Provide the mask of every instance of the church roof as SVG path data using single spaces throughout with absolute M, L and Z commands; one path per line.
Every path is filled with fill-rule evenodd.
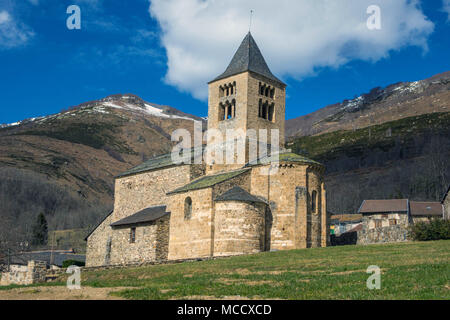
M 166 206 L 156 206 L 152 207 L 149 207 L 123 219 L 111 224 L 112 227 L 125 226 L 138 224 L 143 223 L 151 222 L 159 219 L 164 216 L 170 214 L 166 210 Z
M 279 154 L 278 155 L 278 160 L 280 162 L 293 162 L 309 164 L 313 164 L 321 166 L 323 166 L 324 165 L 320 163 L 311 159 L 305 157 L 291 152 L 283 152 Z M 268 156 L 261 158 L 256 161 L 250 162 L 246 166 L 251 166 L 261 164 L 266 164 L 274 162 L 276 162 L 277 160 L 275 156 Z
M 264 201 L 250 194 L 250 193 L 238 186 L 235 186 L 221 195 L 216 198 L 215 201 L 231 201 L 250 202 L 254 202 L 265 203 Z
M 173 162 L 172 157 L 172 153 L 168 153 L 163 155 L 157 156 L 146 161 L 141 164 L 126 171 L 116 176 L 116 178 L 119 178 L 143 172 L 148 171 L 169 167 L 177 164 Z M 191 158 L 192 164 L 195 157 L 195 147 L 190 150 L 191 154 Z M 203 149 L 198 149 L 202 151 L 200 151 L 199 156 L 203 155 Z M 204 146 L 201 147 L 204 148 Z
M 181 193 L 189 191 L 198 190 L 208 188 L 231 179 L 240 175 L 250 170 L 251 169 L 240 169 L 242 170 L 233 171 L 209 176 L 205 176 L 194 181 L 182 187 L 168 193 L 169 194 Z
M 278 83 L 283 86 L 287 86 L 283 82 L 273 75 L 268 66 L 264 58 L 253 37 L 250 32 L 249 32 L 244 39 L 241 44 L 231 61 L 225 72 L 221 75 L 210 82 L 210 83 L 244 72 L 249 71 L 263 76 Z

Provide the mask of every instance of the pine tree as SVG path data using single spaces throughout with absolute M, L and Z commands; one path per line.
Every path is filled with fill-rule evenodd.
M 48 227 L 46 219 L 44 213 L 41 212 L 38 216 L 36 223 L 33 228 L 33 241 L 32 241 L 34 245 L 45 245 L 47 244 L 48 234 Z

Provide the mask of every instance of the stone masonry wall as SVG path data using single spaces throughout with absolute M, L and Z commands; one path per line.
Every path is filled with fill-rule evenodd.
M 269 215 L 272 221 L 267 222 L 271 225 L 270 238 L 270 250 L 285 250 L 308 247 L 308 243 L 307 239 L 308 235 L 307 216 L 311 210 L 311 195 L 313 190 L 317 191 L 317 212 L 314 219 L 314 229 L 312 224 L 313 218 L 310 217 L 311 224 L 309 229 L 310 235 L 314 232 L 314 236 L 315 246 L 327 246 L 327 237 L 322 235 L 329 234 L 329 225 L 326 214 L 321 214 L 326 211 L 326 202 L 325 195 L 321 195 L 324 190 L 322 173 L 306 165 L 298 164 L 281 163 L 275 174 L 271 175 L 262 174 L 262 171 L 268 172 L 269 166 L 261 166 L 253 169 L 251 177 L 251 193 L 264 199 L 270 204 L 270 210 Z
M 169 210 L 171 214 L 170 230 L 168 259 L 173 260 L 206 257 L 211 256 L 212 246 L 211 237 L 212 239 L 212 224 L 213 206 L 212 189 L 208 188 L 184 193 L 171 195 L 169 202 Z M 192 214 L 190 219 L 186 220 L 184 216 L 184 211 L 185 201 L 188 196 L 192 199 Z
M 382 243 L 393 242 L 406 241 L 408 232 L 407 228 L 409 224 L 407 215 L 403 213 L 392 213 L 388 214 L 377 214 L 364 216 L 362 221 L 363 229 L 358 232 L 357 244 L 365 244 Z M 389 220 L 396 220 L 398 224 L 392 225 L 390 224 Z M 381 221 L 381 227 L 377 227 L 375 221 Z
M 170 220 L 170 215 L 169 215 L 150 223 L 125 227 L 117 227 L 113 228 L 112 236 L 111 257 L 110 265 L 122 265 L 142 263 L 154 261 L 166 260 L 168 256 L 169 230 Z M 130 234 L 132 226 L 136 228 L 135 239 L 134 243 L 130 243 Z
M 87 239 L 86 258 L 86 267 L 92 267 L 106 265 L 110 264 L 110 251 L 111 247 L 112 235 L 112 228 L 109 226 L 112 222 L 112 213 L 101 223 Z
M 214 241 L 213 243 L 215 228 L 214 199 L 218 196 L 237 185 L 248 191 L 250 188 L 250 171 L 207 189 L 189 191 L 184 193 L 171 195 L 168 209 L 171 213 L 170 237 L 169 242 L 169 259 L 173 260 L 205 257 L 212 256 L 214 251 Z M 189 196 L 192 200 L 192 215 L 190 220 L 184 220 L 184 209 L 185 201 Z
M 228 202 L 217 202 L 215 205 L 215 221 L 214 256 L 226 256 L 255 253 L 264 251 L 265 243 L 265 209 L 266 205 L 262 203 L 249 203 L 230 201 Z
M 116 179 L 115 190 L 115 200 L 113 218 L 113 223 L 146 208 L 159 205 L 166 205 L 168 201 L 168 197 L 166 193 L 172 191 L 177 188 L 187 184 L 192 180 L 202 174 L 202 165 L 181 165 L 164 169 L 147 172 L 131 176 Z

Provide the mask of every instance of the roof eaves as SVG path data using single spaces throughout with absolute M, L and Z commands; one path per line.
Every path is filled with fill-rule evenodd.
M 241 169 L 237 171 L 228 172 L 214 175 L 210 176 L 204 176 L 191 182 L 184 186 L 176 189 L 170 192 L 166 193 L 166 195 L 170 195 L 174 194 L 183 193 L 191 191 L 200 190 L 204 189 L 211 188 L 219 184 L 227 181 L 237 177 L 251 170 L 250 168 L 245 168 L 247 169 Z M 222 175 L 230 175 L 230 177 L 224 179 L 210 184 L 200 185 L 202 186 L 195 187 L 195 184 L 198 183 L 203 180 L 209 179 L 220 176 Z

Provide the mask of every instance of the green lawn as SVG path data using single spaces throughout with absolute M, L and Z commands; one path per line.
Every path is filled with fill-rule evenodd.
M 82 271 L 82 286 L 99 287 L 124 287 L 128 288 L 111 294 L 130 299 L 164 299 L 240 297 L 262 299 L 450 299 L 450 241 L 435 241 L 363 246 L 334 247 L 275 252 L 198 262 L 96 271 Z M 365 272 L 370 265 L 378 265 L 382 270 L 380 290 L 368 290 L 365 283 L 370 275 Z M 44 285 L 64 285 L 64 278 L 58 283 L 48 283 Z
M 162 299 L 208 297 L 222 298 L 227 296 L 269 299 L 450 299 L 450 241 L 436 241 L 430 242 L 359 246 L 334 247 L 266 253 L 207 261 L 100 271 L 85 271 L 82 275 L 83 285 L 97 287 L 132 287 L 114 294 L 130 299 Z M 382 270 L 380 290 L 368 290 L 365 283 L 370 275 L 365 272 L 370 265 L 378 265 Z

